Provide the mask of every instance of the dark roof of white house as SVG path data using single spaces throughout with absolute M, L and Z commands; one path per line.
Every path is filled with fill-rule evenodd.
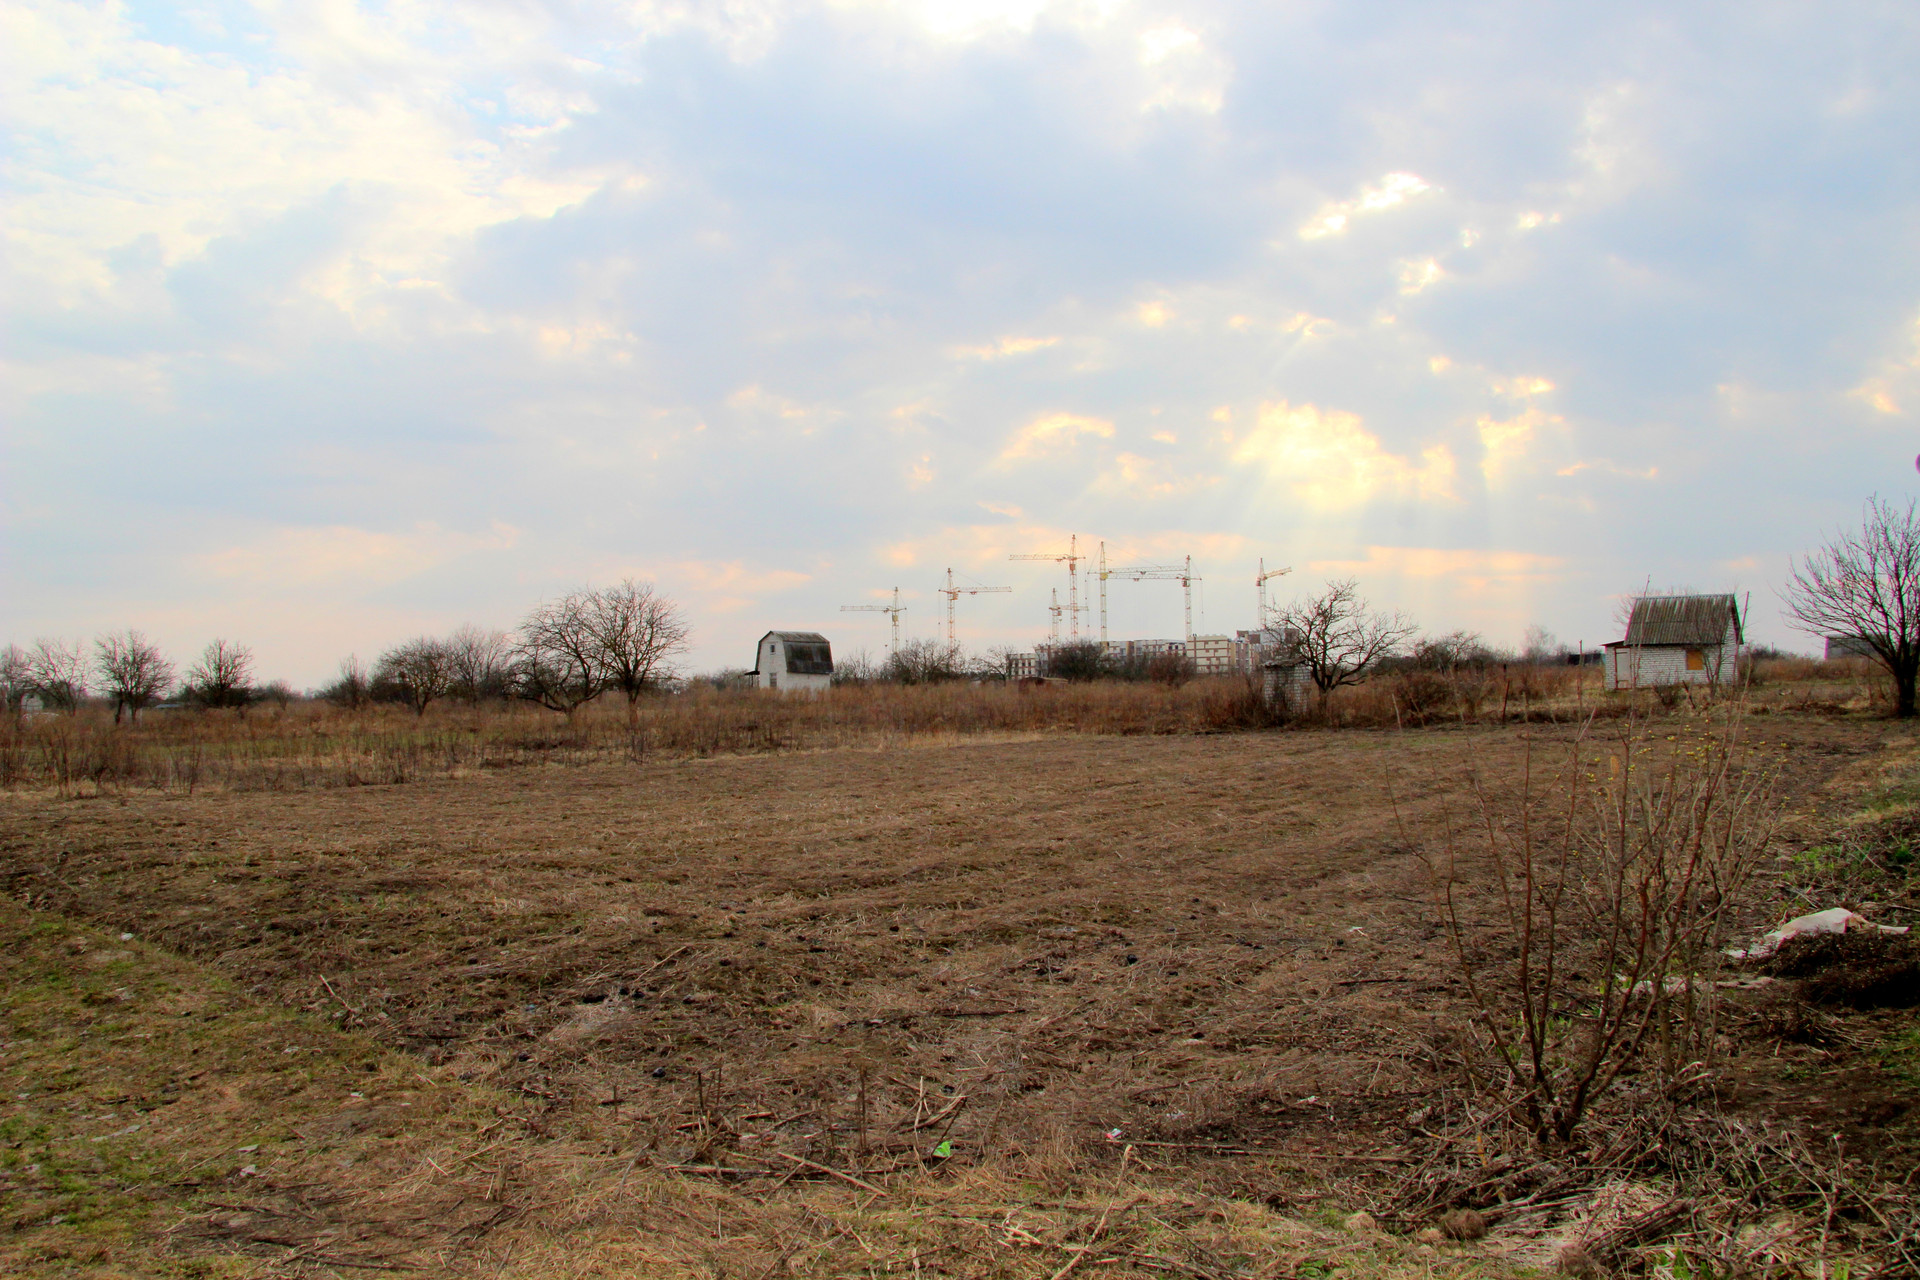
M 769 631 L 756 646 L 756 665 L 753 674 L 759 674 L 759 661 L 760 647 L 769 639 L 779 640 L 783 646 L 786 672 L 790 674 L 831 675 L 833 671 L 830 643 L 824 635 L 816 632 L 782 631 Z
M 1735 643 L 1743 641 L 1737 599 L 1731 594 L 1643 597 L 1634 601 L 1625 638 L 1608 646 L 1710 646 L 1724 643 L 1729 626 L 1733 627 Z

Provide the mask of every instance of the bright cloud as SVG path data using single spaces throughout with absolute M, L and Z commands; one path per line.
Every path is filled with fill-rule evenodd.
M 999 456 L 1004 460 L 1034 457 L 1073 447 L 1082 437 L 1112 438 L 1115 432 L 1113 423 L 1105 419 L 1061 412 L 1038 417 L 1016 432 Z
M 1060 340 L 1057 336 L 1035 337 L 1006 336 L 984 345 L 958 347 L 955 351 L 956 356 L 967 359 L 980 360 L 992 360 L 1021 355 L 1055 346 Z
M 1441 279 L 1445 274 L 1436 259 L 1430 257 L 1416 261 L 1403 262 L 1399 271 L 1401 295 L 1412 295 L 1420 293 Z
M 1435 500 L 1452 499 L 1455 467 L 1451 451 L 1442 443 L 1423 450 L 1419 464 L 1383 449 L 1377 436 L 1365 430 L 1357 415 L 1280 401 L 1261 405 L 1257 425 L 1236 443 L 1232 454 L 1235 464 L 1261 466 L 1272 479 L 1290 488 L 1299 498 L 1320 509 L 1350 508 L 1377 498 Z
M 1850 389 L 1849 395 L 1865 404 L 1878 414 L 1888 416 L 1902 416 L 1905 412 L 1905 405 L 1913 402 L 1920 393 L 1920 320 L 1916 320 L 1912 327 L 1908 351 L 1901 356 L 1884 362 L 1879 371 Z
M 1427 182 L 1416 174 L 1404 172 L 1388 173 L 1378 184 L 1364 188 L 1359 195 L 1350 200 L 1327 204 L 1298 231 L 1302 239 L 1313 240 L 1341 234 L 1348 230 L 1354 218 L 1385 212 L 1404 205 L 1411 199 L 1432 189 Z

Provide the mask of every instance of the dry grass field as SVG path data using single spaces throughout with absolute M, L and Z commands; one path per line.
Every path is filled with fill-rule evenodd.
M 1505 1275 L 1548 1263 L 1561 1240 L 1631 1216 L 1662 1183 L 1651 1165 L 1505 1215 L 1479 1240 L 1420 1239 L 1410 1186 L 1513 1160 L 1512 1138 L 1483 1123 L 1435 1047 L 1466 1013 L 1465 995 L 1420 862 L 1465 818 L 1469 775 L 1493 793 L 1515 789 L 1528 751 L 1552 751 L 1571 727 L 1512 724 L 1376 731 L 1115 734 L 982 731 L 749 754 L 675 754 L 454 770 L 399 785 L 31 790 L 0 798 L 7 987 L 0 1259 L 12 1272 L 54 1275 L 1240 1276 Z M 1822 1016 L 1840 1030 L 1811 1038 L 1729 1028 L 1718 1111 L 1828 1159 L 1916 1163 L 1911 1012 Z M 1805 856 L 1912 764 L 1906 731 L 1859 713 L 1796 712 L 1785 693 L 1749 723 L 1793 813 L 1773 870 L 1742 916 L 1755 933 L 1800 908 Z M 1773 1207 L 1775 1275 L 1844 1255 L 1858 1278 L 1874 1266 L 1831 1222 Z M 1393 1232 L 1339 1225 L 1364 1206 Z

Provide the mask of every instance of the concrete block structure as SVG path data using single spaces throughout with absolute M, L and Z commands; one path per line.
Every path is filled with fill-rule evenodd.
M 1734 595 L 1647 596 L 1634 601 L 1625 638 L 1605 645 L 1604 671 L 1607 689 L 1614 690 L 1688 684 L 1715 686 L 1734 682 L 1743 636 L 1741 620 Z
M 1199 676 L 1222 676 L 1232 674 L 1235 669 L 1236 645 L 1234 636 L 1225 634 L 1193 636 L 1187 647 L 1187 656 L 1193 666 L 1194 673 Z

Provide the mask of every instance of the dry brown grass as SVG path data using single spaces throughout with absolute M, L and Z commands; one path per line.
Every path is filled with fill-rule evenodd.
M 0 789 L 50 789 L 63 795 L 149 790 L 191 795 L 205 789 L 274 791 L 402 783 L 424 778 L 545 764 L 601 764 L 658 757 L 696 757 L 973 738 L 1072 735 L 1162 736 L 1244 731 L 1291 723 L 1295 728 L 1410 728 L 1447 724 L 1569 723 L 1593 714 L 1612 715 L 1653 700 L 1603 695 L 1595 671 L 1517 664 L 1483 673 L 1395 675 L 1337 691 L 1324 709 L 1315 700 L 1292 720 L 1264 704 L 1255 686 L 1243 678 L 1197 680 L 1181 685 L 1109 682 L 1022 689 L 996 683 L 850 686 L 816 699 L 704 686 L 644 700 L 631 723 L 623 706 L 594 703 L 567 717 L 529 705 L 434 705 L 424 717 L 394 706 L 348 710 L 323 703 L 262 704 L 247 711 L 150 711 L 138 725 L 116 725 L 102 708 L 0 723 Z
M 1143 684 L 1054 685 L 1026 690 L 1000 685 L 847 686 L 820 698 L 783 697 L 762 691 L 718 691 L 705 686 L 642 701 L 636 721 L 606 699 L 566 717 L 523 703 L 472 708 L 442 702 L 422 717 L 399 707 L 342 708 L 314 702 L 229 711 L 149 713 L 139 725 L 115 725 L 102 709 L 0 724 L 0 787 L 51 787 L 64 794 L 112 789 L 148 789 L 192 794 L 204 788 L 275 790 L 385 784 L 472 771 L 549 763 L 586 764 L 664 756 L 703 756 L 859 745 L 884 746 L 907 740 L 1042 734 L 1170 735 L 1253 728 L 1272 723 L 1255 689 L 1245 681 L 1221 679 L 1174 686 Z
M 1498 1229 L 1485 1249 L 1328 1231 L 1329 1218 L 1390 1195 L 1402 1160 L 1454 1159 L 1463 1103 L 1435 1068 L 1433 1031 L 1466 1006 L 1424 893 L 1418 855 L 1439 838 L 1470 763 L 1494 788 L 1511 783 L 1523 757 L 1519 726 L 1418 731 L 1137 735 L 954 729 L 932 726 L 846 746 L 703 757 L 657 750 L 554 768 L 420 770 L 411 785 L 15 794 L 0 800 L 0 864 L 11 896 L 34 909 L 9 925 L 10 989 L 43 992 L 9 1004 L 9 1087 L 28 1090 L 40 1148 L 88 1150 L 115 1108 L 147 1109 L 144 1164 L 61 1172 L 104 1197 L 121 1235 L 180 1263 L 233 1250 L 296 1271 L 320 1258 L 389 1259 L 443 1274 L 964 1275 L 1094 1275 L 1298 1276 L 1340 1261 L 1352 1274 L 1498 1274 L 1532 1237 Z M 1806 800 L 1835 768 L 1876 751 L 1881 723 L 1783 714 L 1765 724 L 1766 747 L 1796 761 L 1789 789 Z M 225 982 L 221 1019 L 187 1018 L 140 974 L 170 964 L 176 987 Z M 14 1243 L 54 1271 L 57 1251 L 94 1247 L 45 1215 L 21 1221 Z M 1818 1114 L 1852 1144 L 1886 1143 L 1886 1123 Z M 287 1045 L 318 1051 L 302 1085 L 275 1070 Z M 368 1060 L 379 1088 L 344 1088 Z M 101 949 L 135 953 L 93 968 Z

